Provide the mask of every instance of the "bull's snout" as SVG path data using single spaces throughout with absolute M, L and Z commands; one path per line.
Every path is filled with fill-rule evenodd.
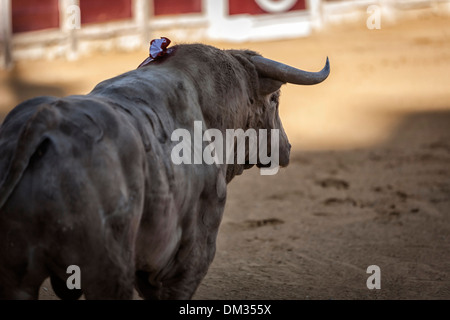
M 291 144 L 287 142 L 287 146 L 283 149 L 285 150 L 280 150 L 279 161 L 279 165 L 282 167 L 287 167 L 289 163 L 290 156 Z
M 269 162 L 264 164 L 259 161 L 258 160 L 257 167 L 260 168 L 270 168 L 276 166 L 287 167 L 289 163 L 290 156 L 291 144 L 287 142 L 287 145 L 276 152 L 270 152 L 269 157 L 271 158 Z

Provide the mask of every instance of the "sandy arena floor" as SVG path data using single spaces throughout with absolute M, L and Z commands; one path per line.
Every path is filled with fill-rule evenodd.
M 450 299 L 450 19 L 428 14 L 414 20 L 403 21 L 395 26 L 382 26 L 382 30 L 368 30 L 364 23 L 335 27 L 307 38 L 269 42 L 237 44 L 213 43 L 222 48 L 247 48 L 258 51 L 266 57 L 312 71 L 320 70 L 329 55 L 331 64 L 331 76 L 322 84 L 312 87 L 288 85 L 283 88 L 280 108 L 282 121 L 293 146 L 290 166 L 274 176 L 260 176 L 257 169 L 253 169 L 232 181 L 228 188 L 228 200 L 219 235 L 216 258 L 194 298 L 199 299 Z M 0 120 L 14 106 L 25 99 L 40 95 L 56 95 L 83 94 L 89 92 L 98 82 L 134 68 L 146 57 L 147 51 L 97 54 L 74 62 L 58 61 L 21 61 L 12 72 L 0 71 Z M 371 290 L 366 287 L 367 269 L 371 264 L 381 267 L 381 290 Z M 40 299 L 57 299 L 46 281 L 41 288 Z

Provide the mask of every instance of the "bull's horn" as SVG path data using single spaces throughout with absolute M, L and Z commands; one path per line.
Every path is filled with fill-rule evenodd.
M 328 76 L 330 72 L 330 69 L 328 57 L 327 58 L 326 63 L 324 67 L 321 71 L 317 72 L 309 72 L 298 69 L 295 68 L 276 61 L 271 60 L 260 56 L 255 56 L 251 58 L 253 63 L 256 67 L 259 74 L 263 76 L 278 80 L 283 82 L 301 85 L 312 85 L 317 84 L 325 80 Z

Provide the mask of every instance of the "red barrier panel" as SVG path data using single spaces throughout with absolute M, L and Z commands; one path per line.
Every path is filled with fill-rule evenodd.
M 254 0 L 229 0 L 229 14 L 231 15 L 242 14 L 246 14 L 257 15 L 271 13 L 266 11 Z M 306 10 L 306 5 L 305 0 L 297 0 L 296 3 L 287 11 Z M 277 3 L 284 0 L 266 0 L 269 4 L 270 2 Z
M 99 23 L 118 20 L 131 19 L 132 17 L 132 0 L 113 0 L 115 1 L 107 0 L 80 0 L 81 18 L 81 24 L 94 23 Z
M 12 0 L 12 23 L 13 33 L 39 30 L 59 27 L 59 21 L 58 0 Z
M 202 0 L 154 0 L 154 16 L 163 15 L 170 15 L 192 13 L 202 13 Z

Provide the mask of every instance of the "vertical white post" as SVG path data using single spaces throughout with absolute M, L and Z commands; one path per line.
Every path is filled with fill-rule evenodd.
M 147 47 L 150 40 L 150 35 L 149 24 L 150 16 L 153 11 L 153 0 L 134 0 L 133 2 L 134 18 L 136 25 L 139 30 L 140 35 L 141 39 L 141 45 Z
M 68 45 L 67 47 L 66 56 L 68 60 L 76 60 L 78 57 L 78 47 L 77 30 L 81 28 L 81 13 L 79 4 L 79 0 L 59 0 L 60 22 L 60 29 L 67 37 L 67 41 Z
M 228 0 L 203 0 L 203 11 L 207 17 L 209 26 L 208 31 L 208 36 L 213 39 L 221 39 L 222 35 L 226 30 L 222 30 L 225 28 L 226 19 L 228 11 Z
M 3 68 L 8 69 L 12 68 L 13 64 L 12 53 L 12 27 L 11 0 L 0 0 L 0 40 L 1 44 L 0 59 L 1 59 L 0 66 Z
M 322 3 L 321 0 L 307 0 L 307 9 L 309 9 L 310 15 L 310 19 L 311 27 L 312 29 L 317 31 L 322 29 L 323 27 L 322 7 Z

